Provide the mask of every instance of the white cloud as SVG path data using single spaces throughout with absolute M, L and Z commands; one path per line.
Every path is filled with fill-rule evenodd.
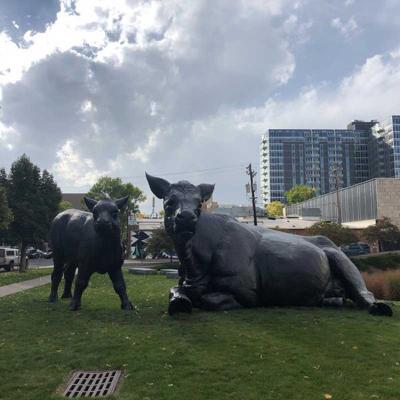
M 347 22 L 344 22 L 338 17 L 331 20 L 331 26 L 338 30 L 341 34 L 347 38 L 349 38 L 353 35 L 357 33 L 360 29 L 354 17 L 350 17 Z
M 367 59 L 365 63 L 350 75 L 342 80 L 339 86 L 328 91 L 326 86 L 305 88 L 296 98 L 288 101 L 282 101 L 269 99 L 263 107 L 246 109 L 236 115 L 237 125 L 246 126 L 255 134 L 263 132 L 269 128 L 343 128 L 353 119 L 382 119 L 389 115 L 399 113 L 398 93 L 400 92 L 400 51 L 394 51 L 383 55 L 376 55 Z
M 295 64 L 287 36 L 291 34 L 274 21 L 291 3 L 287 0 L 275 0 L 267 3 L 260 0 L 237 1 L 223 0 L 210 7 L 208 0 L 186 3 L 176 0 L 159 1 L 107 0 L 97 3 L 82 0 L 72 1 L 62 0 L 60 12 L 44 32 L 25 32 L 23 44 L 17 45 L 5 34 L 0 50 L 12 57 L 0 57 L 0 69 L 2 73 L 3 113 L 0 117 L 4 126 L 11 127 L 21 135 L 20 148 L 45 163 L 56 166 L 55 173 L 80 185 L 90 179 L 71 179 L 74 154 L 79 150 L 79 160 L 90 160 L 94 170 L 110 171 L 110 163 L 122 170 L 150 162 L 171 142 L 176 146 L 195 135 L 191 128 L 193 123 L 212 118 L 222 110 L 236 109 L 248 105 L 259 104 L 277 88 L 287 83 L 293 75 Z M 67 166 L 61 163 L 62 156 L 69 160 Z
M 72 140 L 67 140 L 56 154 L 57 162 L 52 167 L 52 171 L 54 171 L 62 183 L 67 186 L 80 187 L 90 186 L 94 184 L 98 178 L 110 172 L 108 171 L 101 171 L 95 168 L 94 162 L 89 158 L 84 158 L 76 151 L 77 143 Z

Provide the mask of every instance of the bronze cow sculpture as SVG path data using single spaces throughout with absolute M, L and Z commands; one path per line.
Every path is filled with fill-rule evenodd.
M 201 212 L 202 203 L 210 198 L 215 185 L 203 184 L 196 186 L 186 181 L 171 184 L 166 180 L 145 174 L 153 194 L 164 201 L 165 218 L 164 222 L 166 230 L 173 240 L 181 265 L 180 274 L 181 278 L 179 286 L 172 288 L 170 294 L 169 313 L 191 312 L 193 306 L 207 310 L 226 310 L 241 307 L 280 306 L 315 306 L 343 304 L 345 298 L 351 299 L 360 308 L 368 309 L 371 314 L 392 316 L 392 310 L 387 304 L 377 302 L 372 293 L 368 291 L 360 272 L 345 254 L 328 238 L 321 236 L 308 237 L 290 234 L 260 227 L 245 225 L 230 216 Z
M 52 282 L 49 302 L 54 303 L 57 299 L 58 287 L 64 271 L 65 283 L 63 298 L 72 298 L 69 308 L 73 311 L 80 309 L 81 305 L 81 297 L 88 284 L 91 275 L 95 272 L 103 274 L 107 273 L 112 281 L 114 289 L 121 299 L 121 309 L 132 311 L 133 307 L 127 295 L 125 283 L 121 269 L 124 257 L 120 235 L 119 218 L 119 211 L 124 208 L 128 200 L 128 196 L 115 201 L 108 199 L 97 201 L 84 196 L 84 200 L 90 212 L 72 209 L 59 213 L 53 220 L 50 233 L 50 240 L 53 251 L 54 269 L 51 278 Z M 73 297 L 71 290 L 76 268 L 78 269 Z

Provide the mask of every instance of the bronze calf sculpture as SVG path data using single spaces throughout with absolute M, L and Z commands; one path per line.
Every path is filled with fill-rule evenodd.
M 65 283 L 63 298 L 72 297 L 69 309 L 73 311 L 80 309 L 81 305 L 81 297 L 88 284 L 91 275 L 95 272 L 103 274 L 107 272 L 121 301 L 121 309 L 132 311 L 133 307 L 127 295 L 125 283 L 121 269 L 123 262 L 123 248 L 121 243 L 118 213 L 127 204 L 128 196 L 115 201 L 108 199 L 98 201 L 85 197 L 84 200 L 90 212 L 72 209 L 59 213 L 53 220 L 50 233 L 50 240 L 53 251 L 54 267 L 51 279 L 52 281 L 49 302 L 54 303 L 57 299 L 57 290 L 64 271 Z M 78 269 L 73 297 L 71 290 L 76 268 Z
M 165 180 L 145 174 L 153 194 L 164 201 L 166 231 L 173 239 L 181 265 L 180 274 L 181 278 L 180 285 L 171 289 L 169 308 L 170 315 L 180 312 L 191 312 L 193 306 L 208 310 L 226 310 L 242 307 L 277 306 L 318 306 L 336 304 L 343 304 L 346 297 L 352 300 L 361 308 L 368 309 L 371 314 L 392 316 L 392 310 L 386 303 L 377 303 L 373 295 L 369 292 L 359 271 L 346 255 L 328 238 L 321 236 L 306 237 L 243 224 L 228 216 L 201 212 L 202 203 L 210 198 L 215 185 L 203 184 L 195 186 L 185 180 L 172 184 Z

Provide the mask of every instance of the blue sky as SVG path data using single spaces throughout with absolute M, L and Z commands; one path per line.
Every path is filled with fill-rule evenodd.
M 110 0 L 95 2 L 84 0 L 15 0 L 0 2 L 0 157 L 5 168 L 25 151 L 38 166 L 51 170 L 64 192 L 86 191 L 100 175 L 121 176 L 149 192 L 144 177 L 144 170 L 174 181 L 185 178 L 195 183 L 216 183 L 215 199 L 222 203 L 247 203 L 244 187 L 246 182 L 245 165 L 251 162 L 258 168 L 260 135 L 268 128 L 344 128 L 351 119 L 377 119 L 400 112 L 400 2 L 393 0 L 290 0 L 201 0 L 194 2 L 175 0 L 154 1 Z M 143 208 L 149 210 L 149 201 Z

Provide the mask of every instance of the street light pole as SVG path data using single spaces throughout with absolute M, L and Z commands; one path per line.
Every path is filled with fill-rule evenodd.
M 254 225 L 257 226 L 256 203 L 256 199 L 255 194 L 254 183 L 253 179 L 256 175 L 256 172 L 252 170 L 252 167 L 251 162 L 246 169 L 247 171 L 247 173 L 250 177 L 250 183 L 251 195 L 253 211 Z
M 335 184 L 336 194 L 337 204 L 338 224 L 341 225 L 342 223 L 342 218 L 341 207 L 339 191 L 339 183 L 338 168 L 336 163 L 333 170 L 333 171 L 335 175 Z

